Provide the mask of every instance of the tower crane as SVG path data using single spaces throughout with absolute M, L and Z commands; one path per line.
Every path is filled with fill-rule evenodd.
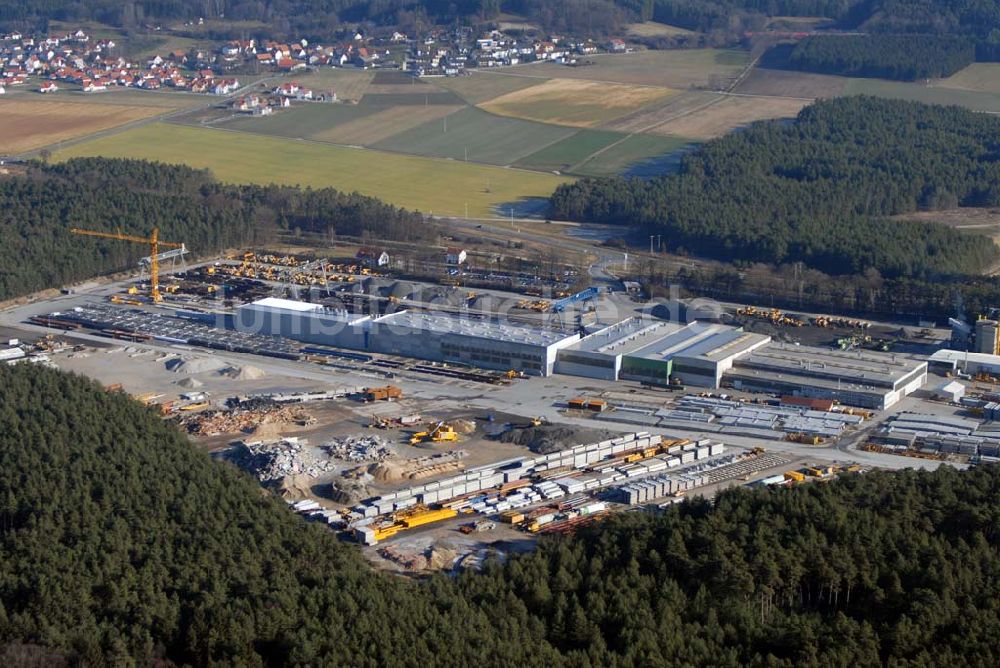
M 184 249 L 184 243 L 167 242 L 159 240 L 158 229 L 154 227 L 151 234 L 148 238 L 139 236 L 120 233 L 113 233 L 71 228 L 70 232 L 81 235 L 147 244 L 150 248 L 150 265 L 151 283 L 150 298 L 155 303 L 159 303 L 163 300 L 159 288 L 159 255 L 161 247 L 166 248 Z

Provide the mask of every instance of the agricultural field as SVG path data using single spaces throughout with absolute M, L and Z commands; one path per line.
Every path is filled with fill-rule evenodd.
M 47 99 L 40 96 L 25 95 L 8 98 L 0 98 L 0 116 L 3 120 L 0 135 L 0 154 L 17 154 L 75 139 L 164 113 L 167 109 L 153 105 L 114 104 L 104 101 L 91 103 L 89 98 L 73 101 L 65 99 Z
M 465 106 L 429 105 L 427 106 L 393 106 L 378 110 L 351 121 L 341 123 L 325 130 L 311 134 L 312 139 L 347 145 L 368 146 L 375 145 L 396 135 L 451 115 L 464 109 Z
M 835 97 L 841 94 L 850 81 L 848 77 L 756 67 L 739 85 L 734 92 L 742 94 L 814 99 L 821 98 Z
M 541 173 L 343 147 L 221 130 L 155 123 L 81 143 L 59 152 L 54 157 L 58 160 L 81 156 L 125 157 L 186 164 L 209 169 L 223 182 L 273 184 L 329 187 L 371 195 L 400 206 L 435 214 L 464 215 L 466 205 L 470 216 L 491 217 L 513 205 L 517 206 L 549 196 L 556 187 L 567 179 Z
M 804 106 L 811 104 L 809 100 L 788 98 L 728 95 L 696 112 L 685 115 L 658 126 L 651 130 L 657 134 L 688 138 L 696 140 L 706 140 L 718 137 L 737 128 L 759 120 L 795 117 Z
M 491 100 L 497 97 L 533 86 L 545 81 L 545 79 L 519 75 L 512 73 L 508 70 L 502 71 L 470 70 L 471 74 L 467 76 L 457 77 L 449 77 L 435 80 L 436 85 L 452 91 L 469 103 L 475 105 Z
M 505 94 L 480 105 L 482 109 L 496 114 L 561 125 L 577 127 L 593 127 L 610 121 L 648 105 L 665 99 L 676 92 L 666 88 L 568 79 L 553 79 L 531 87 Z
M 627 24 L 626 29 L 629 35 L 642 38 L 669 37 L 674 37 L 684 35 L 692 35 L 697 33 L 693 31 L 680 27 L 653 21 L 648 21 L 640 23 Z
M 657 127 L 679 118 L 697 113 L 725 97 L 721 94 L 708 91 L 687 91 L 668 99 L 664 103 L 651 105 L 641 110 L 625 116 L 605 125 L 605 129 L 628 133 L 640 133 L 655 132 Z
M 331 104 L 323 103 L 306 103 L 263 117 L 254 117 L 243 115 L 218 125 L 221 128 L 295 139 L 309 139 L 326 132 L 340 124 L 347 123 L 370 116 L 373 110 L 356 105 Z
M 552 63 L 546 63 L 517 68 L 519 73 L 546 78 L 568 78 L 683 89 L 708 86 L 713 80 L 726 80 L 735 78 L 748 63 L 748 52 L 739 50 L 715 49 L 684 49 L 680 50 L 649 50 L 626 54 L 606 54 L 583 57 L 594 64 L 571 67 Z
M 942 88 L 1000 94 L 1000 63 L 975 63 L 949 77 L 935 82 L 933 86 Z
M 576 165 L 586 160 L 595 153 L 625 138 L 623 134 L 609 131 L 585 129 L 525 157 L 517 162 L 517 166 L 548 171 L 568 172 Z
M 371 70 L 365 70 L 350 68 L 325 68 L 320 70 L 298 74 L 294 78 L 304 86 L 311 88 L 315 91 L 332 90 L 336 92 L 338 99 L 344 102 L 356 102 L 362 99 L 373 80 L 374 74 Z
M 874 79 L 858 79 L 850 79 L 844 91 L 844 95 L 869 95 L 901 99 L 933 104 L 962 106 L 977 111 L 1000 112 L 1000 95 L 992 93 L 924 85 L 915 83 L 894 82 Z
M 621 174 L 631 175 L 648 174 L 652 162 L 658 167 L 651 172 L 659 173 L 675 165 L 678 160 L 681 150 L 689 146 L 689 140 L 678 138 L 636 134 L 634 135 L 620 135 L 618 140 L 600 148 L 570 168 L 571 173 L 582 176 L 611 176 Z
M 465 107 L 461 111 L 394 135 L 385 140 L 375 143 L 373 148 L 403 153 L 470 161 L 501 165 L 510 165 L 543 147 L 569 137 L 577 131 L 573 128 L 533 122 L 519 119 L 496 116 L 472 107 Z

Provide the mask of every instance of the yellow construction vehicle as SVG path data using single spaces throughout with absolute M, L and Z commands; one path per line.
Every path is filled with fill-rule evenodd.
M 199 402 L 185 405 L 178 408 L 179 411 L 190 412 L 201 410 L 210 406 L 209 402 L 203 401 Z
M 154 227 L 149 238 L 119 233 L 111 233 L 71 228 L 72 233 L 81 235 L 147 244 L 150 246 L 150 298 L 153 303 L 160 303 L 163 299 L 159 289 L 159 255 L 161 247 L 165 248 L 184 249 L 184 243 L 165 242 L 158 239 L 159 229 Z
M 451 425 L 444 422 L 438 422 L 436 425 L 430 426 L 424 431 L 417 432 L 410 438 L 410 444 L 414 445 L 425 442 L 430 442 L 434 443 L 443 442 L 454 442 L 458 441 L 458 434 Z

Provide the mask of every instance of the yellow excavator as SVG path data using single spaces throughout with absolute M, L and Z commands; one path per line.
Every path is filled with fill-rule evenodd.
M 442 442 L 454 442 L 458 441 L 458 434 L 451 425 L 444 422 L 439 422 L 432 426 L 430 424 L 427 430 L 417 432 L 411 437 L 410 442 L 411 445 L 427 442 L 437 443 Z

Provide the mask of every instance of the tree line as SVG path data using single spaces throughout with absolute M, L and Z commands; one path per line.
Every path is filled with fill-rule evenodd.
M 370 570 L 359 551 L 320 526 L 305 522 L 247 475 L 196 450 L 151 410 L 119 393 L 106 393 L 90 380 L 31 365 L 0 367 L 0 656 L 33 665 L 211 664 L 242 665 L 465 666 L 836 665 L 997 665 L 1000 602 L 995 574 L 1000 567 L 1000 470 L 989 465 L 960 473 L 946 466 L 935 472 L 876 472 L 780 490 L 738 488 L 720 493 L 712 503 L 696 498 L 657 514 L 623 513 L 575 536 L 543 538 L 533 553 L 488 562 L 483 571 L 409 581 Z
M 858 274 L 873 268 L 886 277 L 937 278 L 943 275 L 977 273 L 997 259 L 998 247 L 985 236 L 964 233 L 940 224 L 887 218 L 921 210 L 1000 205 L 1000 164 L 995 159 L 995 147 L 1000 137 L 1000 120 L 958 108 L 865 97 L 847 97 L 818 102 L 802 110 L 794 122 L 766 121 L 707 143 L 682 159 L 679 172 L 647 180 L 618 178 L 585 179 L 558 187 L 550 201 L 550 217 L 633 226 L 650 233 L 663 233 L 673 251 L 724 260 L 779 264 L 799 261 L 827 274 Z
M 833 36 L 808 36 L 796 44 L 789 54 L 787 66 L 792 69 L 836 75 L 879 78 L 908 81 L 949 76 L 973 63 L 976 58 L 976 45 L 967 38 L 945 35 L 867 35 Z
M 301 189 L 278 186 L 235 186 L 217 183 L 209 172 L 186 167 L 132 160 L 82 158 L 51 165 L 31 164 L 23 174 L 0 177 L 0 291 L 1 300 L 133 267 L 138 259 L 149 254 L 147 247 L 115 241 L 71 235 L 70 227 L 145 235 L 158 226 L 162 240 L 183 242 L 196 255 L 209 255 L 227 248 L 264 245 L 278 232 L 308 232 L 357 237 L 369 235 L 390 240 L 415 241 L 430 238 L 421 215 L 394 207 L 370 197 L 328 189 Z

